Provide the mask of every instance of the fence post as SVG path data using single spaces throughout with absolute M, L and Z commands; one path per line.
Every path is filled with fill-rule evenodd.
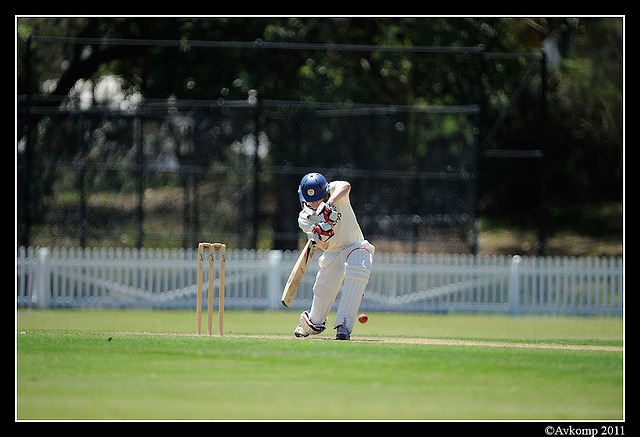
M 50 252 L 47 247 L 38 249 L 37 254 L 37 260 L 38 284 L 36 294 L 36 302 L 39 308 L 44 309 L 48 306 L 51 289 Z
M 508 287 L 508 313 L 511 315 L 516 315 L 520 313 L 520 296 L 519 281 L 518 272 L 522 259 L 518 254 L 512 257 L 509 280 Z
M 283 256 L 281 250 L 270 250 L 268 257 L 267 284 L 267 293 L 270 309 L 277 309 L 281 308 L 282 285 L 280 282 L 280 270 L 279 266 Z

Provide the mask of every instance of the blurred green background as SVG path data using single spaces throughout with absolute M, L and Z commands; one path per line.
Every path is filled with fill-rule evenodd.
M 19 245 L 62 246 L 191 247 L 204 236 L 214 235 L 235 247 L 289 249 L 297 247 L 299 235 L 295 224 L 297 184 L 304 173 L 318 169 L 353 182 L 352 198 L 366 235 L 383 251 L 617 256 L 623 253 L 623 63 L 624 17 L 102 17 L 17 17 L 17 232 Z M 463 113 L 425 114 L 419 111 L 465 108 Z

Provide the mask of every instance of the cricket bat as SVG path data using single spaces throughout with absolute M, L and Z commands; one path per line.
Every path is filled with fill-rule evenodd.
M 281 302 L 285 307 L 289 308 L 292 301 L 299 287 L 317 246 L 316 240 L 309 239 L 302 250 L 293 268 L 282 293 Z

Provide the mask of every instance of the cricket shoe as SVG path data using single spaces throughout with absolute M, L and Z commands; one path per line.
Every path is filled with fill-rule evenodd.
M 336 329 L 337 329 L 336 336 L 336 340 L 350 340 L 350 333 L 347 328 L 343 325 L 339 325 Z
M 299 338 L 308 337 L 309 335 L 302 327 L 301 325 L 300 325 L 296 327 L 294 331 L 294 335 Z
M 324 323 L 318 324 L 311 322 L 309 315 L 309 311 L 304 311 L 300 317 L 300 323 L 293 332 L 296 337 L 306 337 L 310 335 L 316 335 L 322 333 L 326 328 L 326 318 Z

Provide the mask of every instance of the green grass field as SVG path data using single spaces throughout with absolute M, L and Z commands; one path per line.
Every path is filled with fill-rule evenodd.
M 368 324 L 357 325 L 350 342 L 333 341 L 334 330 L 310 339 L 297 339 L 291 334 L 298 321 L 298 311 L 225 311 L 225 336 L 195 336 L 195 311 L 49 310 L 17 310 L 16 316 L 16 420 L 29 420 L 462 420 L 624 420 L 623 321 L 617 318 L 587 318 L 485 315 L 452 315 L 371 313 Z M 206 333 L 206 314 L 202 326 Z

